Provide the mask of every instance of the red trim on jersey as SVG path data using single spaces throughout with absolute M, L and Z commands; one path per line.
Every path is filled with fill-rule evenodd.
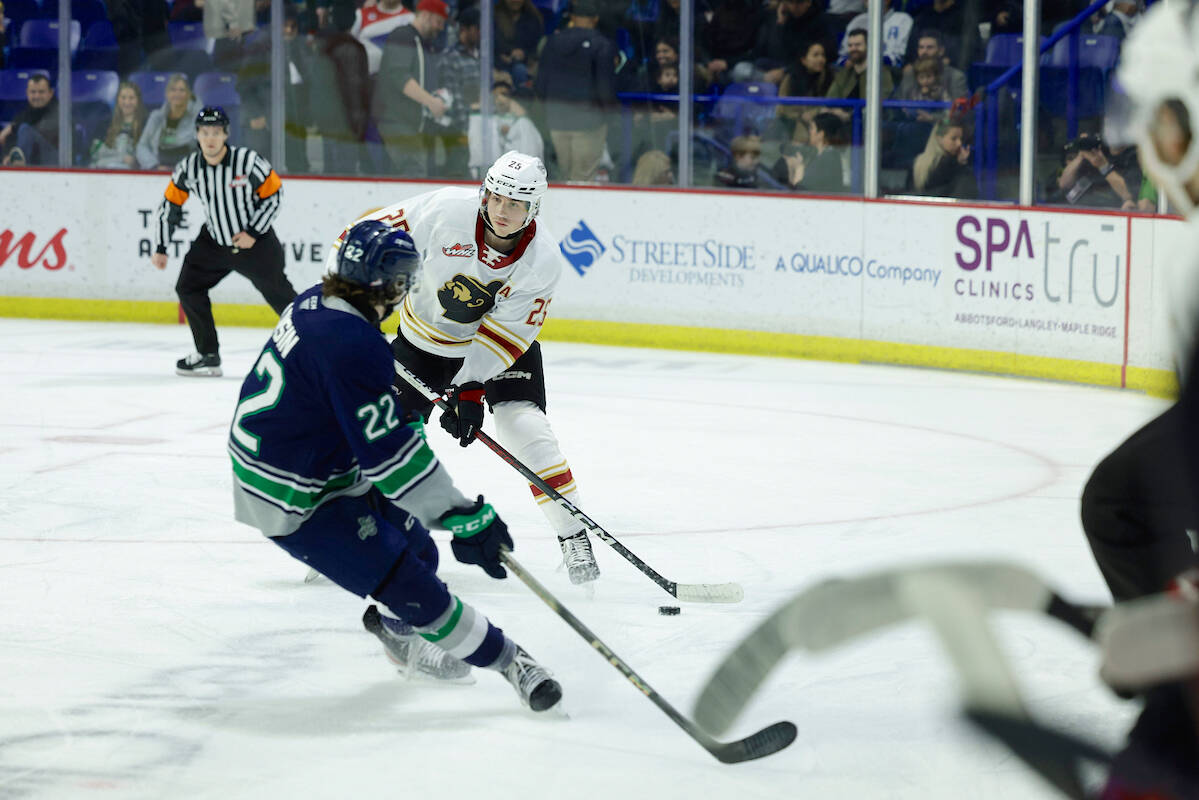
M 482 325 L 478 328 L 477 333 L 481 334 L 498 345 L 511 356 L 513 362 L 522 355 L 524 351 L 519 347 L 496 333 L 490 330 L 486 326 Z
M 573 475 L 569 469 L 563 473 L 544 479 L 545 483 L 555 490 L 573 481 Z M 538 497 L 544 494 L 537 486 L 530 484 L 530 488 L 534 497 Z
M 536 220 L 531 221 L 524 231 L 514 250 L 510 253 L 504 255 L 494 264 L 489 264 L 484 258 L 484 254 L 489 250 L 495 251 L 486 245 L 484 235 L 486 230 L 481 211 L 477 216 L 475 238 L 478 260 L 491 268 L 496 270 L 504 268 L 510 265 L 521 257 L 531 243 L 536 233 Z

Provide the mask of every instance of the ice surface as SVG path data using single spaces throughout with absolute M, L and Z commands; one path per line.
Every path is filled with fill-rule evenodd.
M 223 380 L 176 378 L 172 363 L 191 349 L 186 328 L 0 319 L 0 797 L 203 798 L 483 797 L 488 798 L 1041 798 L 1054 796 L 1014 758 L 958 721 L 954 677 L 930 632 L 912 623 L 816 658 L 796 653 L 781 664 L 731 733 L 739 738 L 782 718 L 796 722 L 800 738 L 787 750 L 761 761 L 725 767 L 698 747 L 514 578 L 499 583 L 443 554 L 443 578 L 554 671 L 564 685 L 566 715 L 532 715 L 500 677 L 481 671 L 475 686 L 439 687 L 401 681 L 359 622 L 364 602 L 326 582 L 305 585 L 306 568 L 232 517 L 225 437 L 240 382 L 267 335 L 265 330 L 222 329 Z M 580 507 L 673 581 L 739 581 L 747 598 L 732 607 L 685 604 L 678 618 L 656 613 L 670 598 L 607 547 L 595 543 L 604 574 L 592 600 L 556 569 L 559 549 L 519 476 L 480 445 L 462 450 L 432 425 L 431 441 L 465 493 L 484 492 L 511 524 L 520 561 L 653 686 L 685 714 L 721 656 L 776 606 L 821 578 L 931 559 L 996 556 L 1021 561 L 1078 601 L 1108 598 L 1077 523 L 1078 496 L 1093 464 L 1165 404 L 1138 394 L 1052 383 L 897 368 L 546 343 L 551 419 L 581 487 Z M 1114 747 L 1137 709 L 1112 697 L 1096 680 L 1097 654 L 1073 632 L 1043 619 L 1007 614 L 998 621 L 1002 642 L 1039 717 Z

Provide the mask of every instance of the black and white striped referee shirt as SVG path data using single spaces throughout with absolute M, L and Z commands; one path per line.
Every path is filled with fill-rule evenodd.
M 238 146 L 229 146 L 223 159 L 215 166 L 209 164 L 198 149 L 176 165 L 157 214 L 155 240 L 156 252 L 163 253 L 174 229 L 182 219 L 182 206 L 191 193 L 195 193 L 204 205 L 207 231 L 218 244 L 232 247 L 234 234 L 243 231 L 257 239 L 262 237 L 270 228 L 279 211 L 282 192 L 281 180 L 268 162 L 251 149 Z

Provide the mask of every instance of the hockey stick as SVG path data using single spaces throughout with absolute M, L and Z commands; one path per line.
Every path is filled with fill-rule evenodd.
M 904 579 L 925 574 L 941 574 L 956 577 L 976 590 L 987 607 L 1040 611 L 1069 625 L 1085 636 L 1091 637 L 1100 608 L 1076 605 L 1061 598 L 1032 572 L 1017 565 L 998 562 L 969 562 L 898 568 L 849 579 L 829 579 L 802 592 L 772 614 L 730 652 L 707 683 L 696 702 L 694 714 L 698 724 L 717 735 L 727 729 L 782 658 L 793 648 L 817 653 L 909 618 L 912 611 L 898 600 L 898 587 Z
M 743 739 L 731 742 L 721 742 L 707 735 L 693 722 L 681 714 L 605 644 L 584 624 L 514 559 L 509 551 L 501 550 L 500 560 L 548 606 L 595 649 L 607 661 L 693 739 L 722 763 L 731 764 L 761 758 L 782 750 L 793 742 L 797 734 L 796 726 L 788 721 L 777 722 Z
M 488 435 L 480 429 L 475 437 L 517 471 L 527 480 L 588 528 L 623 557 L 665 591 L 680 600 L 693 602 L 732 603 L 741 601 L 744 596 L 743 589 L 737 583 L 680 583 L 668 580 L 633 553 L 609 533 Z M 395 364 L 398 375 L 440 409 L 453 412 L 445 400 L 397 360 Z
M 1001 742 L 1046 780 L 1073 800 L 1086 800 L 1086 794 L 1081 791 L 1076 765 L 1081 761 L 1109 765 L 1113 762 L 1113 755 L 1094 744 L 1072 734 L 1054 729 L 1033 721 L 997 712 L 968 709 L 963 714 L 975 726 Z

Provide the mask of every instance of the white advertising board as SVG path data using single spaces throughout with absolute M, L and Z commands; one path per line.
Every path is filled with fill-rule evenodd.
M 1182 223 L 1120 216 L 972 206 L 554 187 L 544 205 L 541 223 L 562 243 L 564 277 L 553 306 L 556 318 L 785 333 L 1041 356 L 1117 365 L 1123 363 L 1128 331 L 1129 363 L 1156 369 L 1169 368 L 1168 327 L 1159 321 L 1168 298 L 1160 278 L 1165 251 L 1175 250 Z M 0 296 L 172 301 L 179 262 L 203 220 L 199 202 L 188 201 L 184 226 L 176 231 L 165 272 L 149 265 L 155 213 L 167 175 L 9 171 L 0 196 Z M 286 250 L 288 275 L 298 289 L 318 281 L 330 243 L 346 222 L 370 210 L 434 188 L 434 184 L 288 178 L 276 231 Z M 213 291 L 214 302 L 260 304 L 261 299 L 245 279 L 233 277 Z

